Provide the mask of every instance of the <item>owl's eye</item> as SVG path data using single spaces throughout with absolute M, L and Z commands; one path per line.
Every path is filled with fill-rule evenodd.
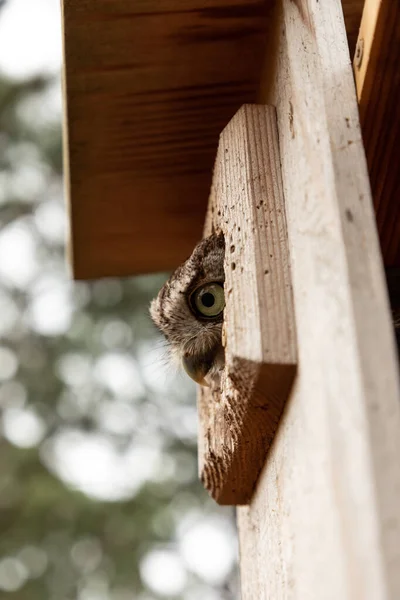
M 191 302 L 194 309 L 203 316 L 208 317 L 216 317 L 223 311 L 225 303 L 223 286 L 217 283 L 209 283 L 198 288 L 192 295 Z

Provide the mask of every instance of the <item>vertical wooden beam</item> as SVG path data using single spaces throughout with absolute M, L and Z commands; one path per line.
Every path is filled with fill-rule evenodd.
M 206 235 L 221 229 L 225 238 L 225 301 L 224 320 L 225 366 L 220 388 L 212 390 L 201 389 L 199 396 L 200 432 L 200 472 L 202 481 L 215 499 L 221 504 L 247 504 L 250 499 L 293 383 L 296 366 L 296 343 L 285 212 L 280 163 L 275 108 L 268 106 L 244 105 L 221 134 L 215 168 Z
M 357 50 L 354 60 L 354 69 L 360 112 L 360 117 L 369 171 L 380 240 L 385 263 L 389 266 L 400 266 L 400 155 L 398 150 L 400 134 L 400 3 L 392 0 L 366 0 L 358 40 Z
M 274 28 L 279 33 L 268 53 L 269 68 L 263 89 L 265 102 L 276 105 L 289 240 L 298 345 L 299 365 L 295 385 L 250 506 L 238 508 L 241 557 L 242 600 L 290 599 L 327 600 L 397 600 L 400 596 L 400 399 L 395 347 L 359 121 L 356 96 L 340 1 L 281 0 Z

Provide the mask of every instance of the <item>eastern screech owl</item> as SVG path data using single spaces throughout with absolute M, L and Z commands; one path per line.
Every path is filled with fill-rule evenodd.
M 219 374 L 224 365 L 224 352 L 222 344 L 222 331 L 224 302 L 224 259 L 225 247 L 223 234 L 214 233 L 196 246 L 191 256 L 172 275 L 159 292 L 158 297 L 151 302 L 150 313 L 153 321 L 165 336 L 170 346 L 172 356 L 180 362 L 189 376 L 201 385 L 208 385 L 219 380 Z

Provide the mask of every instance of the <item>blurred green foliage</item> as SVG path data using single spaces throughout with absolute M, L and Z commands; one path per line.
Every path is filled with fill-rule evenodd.
M 155 384 L 160 341 L 147 315 L 147 305 L 166 277 L 160 276 L 72 283 L 67 275 L 63 235 L 57 235 L 59 215 L 63 206 L 62 187 L 61 118 L 46 107 L 50 91 L 59 88 L 58 78 L 38 77 L 20 83 L 2 77 L 0 83 L 0 348 L 4 360 L 0 368 L 0 597 L 27 600 L 120 600 L 162 598 L 201 600 L 232 599 L 235 594 L 234 567 L 230 561 L 222 574 L 207 579 L 187 561 L 181 541 L 190 525 L 210 518 L 226 529 L 227 545 L 236 545 L 230 525 L 232 513 L 218 508 L 207 496 L 197 479 L 194 388 L 183 378 L 165 375 L 165 383 Z M 63 466 L 64 454 L 73 452 L 75 435 L 78 445 L 87 438 L 114 453 L 114 464 L 126 461 L 132 447 L 145 464 L 152 450 L 157 454 L 154 464 L 135 486 L 111 493 L 108 499 L 67 474 Z M 185 577 L 176 594 L 152 589 L 141 568 L 145 557 L 159 547 L 179 556 Z M 1 253 L 2 237 L 13 234 L 16 246 L 28 237 L 34 253 L 31 272 L 18 277 L 18 262 L 14 271 L 5 263 L 15 257 L 14 252 Z M 52 303 L 50 294 L 62 295 L 61 309 Z M 95 463 L 92 469 L 101 475 L 103 465 Z M 49 303 L 45 304 L 39 298 L 50 293 Z M 113 364 L 119 365 L 113 382 Z M 59 445 L 67 434 L 70 443 Z

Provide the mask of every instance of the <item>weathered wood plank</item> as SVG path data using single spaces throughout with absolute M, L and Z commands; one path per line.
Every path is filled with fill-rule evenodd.
M 400 598 L 400 420 L 399 385 L 393 334 L 358 117 L 358 109 L 340 1 L 283 0 L 275 26 L 281 32 L 276 42 L 277 64 L 271 61 L 265 84 L 265 102 L 276 105 L 289 240 L 299 357 L 298 375 L 250 507 L 238 508 L 243 600 L 287 599 L 328 600 L 395 600 Z
M 400 155 L 398 150 L 400 135 L 400 4 L 391 0 L 366 0 L 359 35 L 358 51 L 354 61 L 354 69 L 360 112 L 360 117 L 381 245 L 384 261 L 387 266 L 400 266 Z
M 296 366 L 296 347 L 293 303 L 290 277 L 287 235 L 275 111 L 274 107 L 244 105 L 221 134 L 214 171 L 213 186 L 205 236 L 216 230 L 223 231 L 225 239 L 225 292 L 226 304 L 224 312 L 225 350 L 226 365 L 219 388 L 214 390 L 201 389 L 199 394 L 200 436 L 200 475 L 205 486 L 220 504 L 247 504 L 250 499 L 293 383 Z

